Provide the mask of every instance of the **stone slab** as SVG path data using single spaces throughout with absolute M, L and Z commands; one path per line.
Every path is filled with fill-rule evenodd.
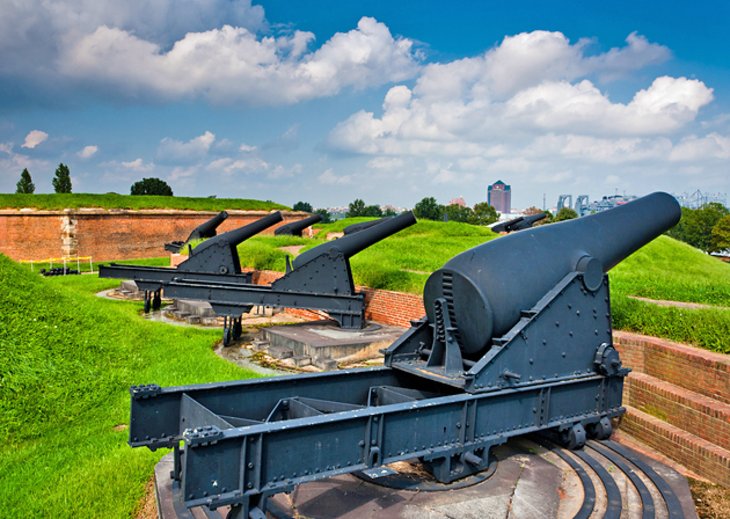
M 339 328 L 333 321 L 320 321 L 282 326 L 275 326 L 264 329 L 264 338 L 271 342 L 272 347 L 281 346 L 292 350 L 295 356 L 308 356 L 314 359 L 363 360 L 379 356 L 379 350 L 386 347 L 403 334 L 404 328 L 383 325 L 369 324 L 364 329 L 352 330 Z

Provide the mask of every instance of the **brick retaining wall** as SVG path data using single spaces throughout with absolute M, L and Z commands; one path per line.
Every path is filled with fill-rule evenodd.
M 668 340 L 621 331 L 614 331 L 614 342 L 621 355 L 623 364 L 635 370 L 709 397 L 730 405 L 730 356 L 673 342 Z
M 164 243 L 176 240 L 184 240 L 195 227 L 218 213 L 214 212 L 167 210 L 142 210 L 68 209 L 61 211 L 20 210 L 0 210 L 0 252 L 15 260 L 37 260 L 77 255 L 92 256 L 95 261 L 104 261 L 165 256 Z M 243 226 L 270 213 L 265 211 L 228 211 L 229 217 L 218 229 L 219 233 Z M 307 213 L 293 212 L 282 212 L 285 221 L 265 231 L 264 234 L 271 234 L 277 226 L 304 218 Z

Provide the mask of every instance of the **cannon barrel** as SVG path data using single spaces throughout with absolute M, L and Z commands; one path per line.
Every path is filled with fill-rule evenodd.
M 359 232 L 366 229 L 379 224 L 391 218 L 390 216 L 382 218 L 379 219 L 366 221 L 352 224 L 344 228 L 343 231 L 344 235 L 355 234 L 353 233 Z
M 379 223 L 371 227 L 326 243 L 305 252 L 297 257 L 293 263 L 294 269 L 321 255 L 326 253 L 340 251 L 345 258 L 349 258 L 357 253 L 379 241 L 395 233 L 416 223 L 415 217 L 411 211 L 408 211 Z
M 610 210 L 581 218 L 525 230 L 496 239 L 457 255 L 429 277 L 424 289 L 424 304 L 430 321 L 434 323 L 434 301 L 442 297 L 446 300 L 459 332 L 461 350 L 466 356 L 474 359 L 489 346 L 492 339 L 503 335 L 519 321 L 522 311 L 530 309 L 564 277 L 574 271 L 583 271 L 587 277 L 600 284 L 603 274 L 636 250 L 676 224 L 681 216 L 679 204 L 670 194 L 657 192 Z
M 249 224 L 213 237 L 198 245 L 192 252 L 198 253 L 207 248 L 220 244 L 226 244 L 235 246 L 247 239 L 257 234 L 283 220 L 281 212 L 277 211 L 268 215 Z
M 276 229 L 274 235 L 288 235 L 301 236 L 302 231 L 308 227 L 320 221 L 322 217 L 318 214 L 314 214 L 306 218 L 284 225 Z
M 206 238 L 210 238 L 216 235 L 216 230 L 229 215 L 226 211 L 221 211 L 219 214 L 196 227 L 190 234 L 186 241 L 190 241 L 194 239 Z

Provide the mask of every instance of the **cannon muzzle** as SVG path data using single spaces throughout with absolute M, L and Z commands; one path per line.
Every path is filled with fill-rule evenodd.
M 462 351 L 468 358 L 475 358 L 488 347 L 493 338 L 502 336 L 518 322 L 522 312 L 530 309 L 562 279 L 571 272 L 584 272 L 584 283 L 601 286 L 603 274 L 623 259 L 676 224 L 681 216 L 679 204 L 670 194 L 658 192 L 607 211 L 577 219 L 529 229 L 502 237 L 478 246 L 456 256 L 429 277 L 424 290 L 424 304 L 430 321 L 434 322 L 434 304 L 437 299 L 444 299 L 456 321 Z
M 293 267 L 297 268 L 318 256 L 331 252 L 337 253 L 341 253 L 345 258 L 349 258 L 357 253 L 379 241 L 398 232 L 399 231 L 416 223 L 415 217 L 410 210 L 394 217 L 390 218 L 368 228 L 321 245 L 303 253 L 296 258 L 293 263 Z
M 230 215 L 225 211 L 221 211 L 219 214 L 196 227 L 188 236 L 185 241 L 175 241 L 165 244 L 164 248 L 173 253 L 178 253 L 183 248 L 184 244 L 196 239 L 205 238 L 209 238 L 215 236 L 217 227 Z
M 306 218 L 284 225 L 276 229 L 274 233 L 276 235 L 286 235 L 301 236 L 304 229 L 320 221 L 322 217 L 318 214 L 314 214 Z
M 194 239 L 209 238 L 216 236 L 216 230 L 229 215 L 226 211 L 221 211 L 220 213 L 209 220 L 201 224 L 195 228 L 185 242 L 188 242 Z

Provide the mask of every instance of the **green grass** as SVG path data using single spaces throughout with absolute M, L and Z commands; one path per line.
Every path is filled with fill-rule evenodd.
M 132 265 L 159 266 L 170 266 L 170 257 L 164 257 L 114 261 L 114 263 Z M 99 265 L 112 263 L 110 261 L 92 262 L 90 267 L 89 261 L 79 261 L 78 266 L 76 261 L 70 261 L 66 264 L 69 269 L 78 270 L 83 273 L 90 272 L 98 272 Z M 62 263 L 56 262 L 52 264 L 48 262 L 34 262 L 32 263 L 23 261 L 19 263 L 33 272 L 40 273 L 41 269 L 49 269 L 55 267 L 63 267 Z
M 611 282 L 614 293 L 628 294 L 655 299 L 702 303 L 730 307 L 730 265 L 703 253 L 684 243 L 666 236 L 661 236 L 624 260 L 611 271 Z
M 206 198 L 155 196 L 137 196 L 114 194 L 92 194 L 80 193 L 78 194 L 0 194 L 0 208 L 33 208 L 47 210 L 59 210 L 67 208 L 139 209 L 172 209 L 206 211 L 237 210 L 262 210 L 266 211 L 284 209 L 290 209 L 286 206 L 269 201 L 245 199 Z
M 0 323 L 0 509 L 5 517 L 129 517 L 137 505 L 156 462 L 163 453 L 129 448 L 126 443 L 128 432 L 122 429 L 129 419 L 129 385 L 155 382 L 164 386 L 246 378 L 254 375 L 219 358 L 211 349 L 220 336 L 219 330 L 201 330 L 147 321 L 140 317 L 141 303 L 104 300 L 93 295 L 96 291 L 116 285 L 119 281 L 86 276 L 43 278 L 0 255 L 0 307 L 4 311 Z

